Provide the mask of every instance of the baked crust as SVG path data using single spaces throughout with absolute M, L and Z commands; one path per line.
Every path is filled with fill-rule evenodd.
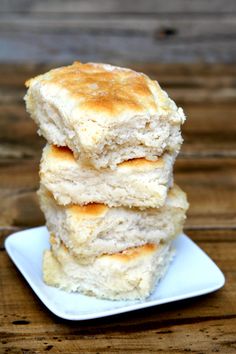
M 129 69 L 112 66 L 107 64 L 91 63 L 83 64 L 76 61 L 74 64 L 56 69 L 27 81 L 26 108 L 39 127 L 39 133 L 45 137 L 49 143 L 60 146 L 68 146 L 73 151 L 76 158 L 81 158 L 97 168 L 109 167 L 115 168 L 117 164 L 130 159 L 144 157 L 150 160 L 154 160 L 166 150 L 171 151 L 178 151 L 182 142 L 180 127 L 185 119 L 182 109 L 178 108 L 175 104 L 161 88 L 157 82 L 152 80 L 147 76 Z

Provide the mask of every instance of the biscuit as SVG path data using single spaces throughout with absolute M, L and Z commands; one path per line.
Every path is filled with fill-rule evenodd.
M 97 168 L 108 167 L 115 168 L 117 164 L 127 160 L 143 157 L 153 161 L 165 151 L 179 151 L 182 140 L 180 128 L 185 119 L 184 113 L 168 96 L 166 92 L 162 90 L 157 82 L 152 80 L 147 76 L 129 69 L 112 66 L 107 64 L 91 63 L 83 64 L 77 61 L 72 65 L 52 70 L 45 74 L 36 77 L 26 82 L 28 89 L 25 99 L 27 110 L 38 125 L 40 134 L 44 136 L 49 143 L 60 146 L 67 146 L 73 151 L 76 158 L 80 157 Z
M 41 184 L 47 188 L 53 195 L 60 205 L 73 204 L 103 203 L 111 207 L 116 206 L 140 207 L 141 208 L 153 207 L 154 208 L 163 206 L 166 199 L 169 187 L 172 186 L 173 165 L 175 160 L 175 155 L 166 153 L 155 161 L 149 161 L 143 158 L 129 160 L 118 165 L 116 171 L 109 168 L 97 170 L 90 165 L 86 165 L 79 160 L 75 160 L 71 151 L 67 148 L 58 147 L 47 144 L 43 151 L 40 167 Z
M 158 281 L 164 276 L 174 255 L 174 252 L 170 244 L 159 245 L 147 244 L 136 248 L 132 248 L 116 254 L 108 255 L 103 255 L 95 259 L 94 263 L 87 265 L 82 265 L 70 254 L 65 246 L 61 242 L 60 244 L 54 243 L 54 237 L 52 234 L 51 239 L 51 250 L 45 251 L 43 259 L 43 276 L 44 282 L 48 285 L 58 287 L 70 292 L 80 292 L 92 296 L 113 300 L 143 299 L 150 295 Z

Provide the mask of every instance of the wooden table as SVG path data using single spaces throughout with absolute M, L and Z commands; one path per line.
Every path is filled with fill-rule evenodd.
M 4 240 L 7 235 L 17 230 L 43 224 L 43 218 L 39 210 L 35 193 L 38 186 L 38 166 L 43 140 L 36 135 L 36 128 L 26 113 L 22 99 L 24 91 L 23 83 L 25 79 L 49 69 L 45 66 L 1 65 L 0 70 L 0 192 L 1 200 L 0 209 L 1 241 L 0 264 L 0 322 L 1 330 L 0 353 L 40 353 L 49 351 L 53 353 L 128 353 L 148 352 L 177 353 L 236 353 L 236 179 L 236 120 L 235 83 L 236 65 L 130 65 L 144 72 L 159 80 L 161 84 L 187 113 L 188 119 L 184 127 L 185 144 L 175 166 L 175 179 L 187 193 L 191 205 L 185 231 L 217 264 L 226 275 L 226 284 L 224 288 L 214 293 L 192 299 L 107 318 L 82 322 L 72 322 L 63 320 L 50 313 L 38 299 L 11 261 L 4 249 Z

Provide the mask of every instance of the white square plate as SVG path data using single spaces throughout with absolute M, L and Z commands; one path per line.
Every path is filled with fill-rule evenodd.
M 18 232 L 11 235 L 6 239 L 5 246 L 8 253 L 12 260 L 18 268 L 34 291 L 47 308 L 59 317 L 70 320 L 82 320 L 103 317 L 148 307 L 188 298 L 212 292 L 223 286 L 225 281 L 224 276 L 220 270 L 212 260 L 194 243 L 184 234 L 180 235 L 175 241 L 176 255 L 166 275 L 157 286 L 153 294 L 147 299 L 140 301 L 114 301 L 102 300 L 76 293 L 68 293 L 53 287 L 47 286 L 42 280 L 42 259 L 43 251 L 49 247 L 49 235 L 46 227 L 40 227 Z

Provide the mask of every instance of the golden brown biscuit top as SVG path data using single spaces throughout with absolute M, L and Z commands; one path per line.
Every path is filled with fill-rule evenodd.
M 118 167 L 128 167 L 136 169 L 141 168 L 150 167 L 157 168 L 161 168 L 164 166 L 164 162 L 163 158 L 159 157 L 157 160 L 153 161 L 148 160 L 144 158 L 136 158 L 125 161 L 119 164 Z
M 79 104 L 79 109 L 86 112 L 96 112 L 107 116 L 114 117 L 123 113 L 123 111 L 131 111 L 139 114 L 149 111 L 157 110 L 157 104 L 154 95 L 152 91 L 161 91 L 158 84 L 150 79 L 145 75 L 131 70 L 112 66 L 104 64 L 89 63 L 83 64 L 79 62 L 75 62 L 74 64 L 49 71 L 48 73 L 39 76 L 26 82 L 26 86 L 29 87 L 39 81 L 42 85 L 55 84 L 56 86 L 67 90 L 71 98 L 74 98 Z
M 83 205 L 84 206 L 78 205 L 72 205 L 67 207 L 72 214 L 76 217 L 81 218 L 85 217 L 86 218 L 90 218 L 102 216 L 106 213 L 109 209 L 106 205 L 97 203 L 89 203 L 91 204 Z
M 155 244 L 150 243 L 141 246 L 129 248 L 121 252 L 110 255 L 104 255 L 100 257 L 111 259 L 109 260 L 114 260 L 122 262 L 129 262 L 137 258 L 144 257 L 152 254 L 157 250 L 158 246 L 159 245 Z
M 74 161 L 75 160 L 73 154 L 73 152 L 67 147 L 59 147 L 55 145 L 50 145 L 50 148 L 49 153 L 52 158 L 54 158 L 58 159 Z

